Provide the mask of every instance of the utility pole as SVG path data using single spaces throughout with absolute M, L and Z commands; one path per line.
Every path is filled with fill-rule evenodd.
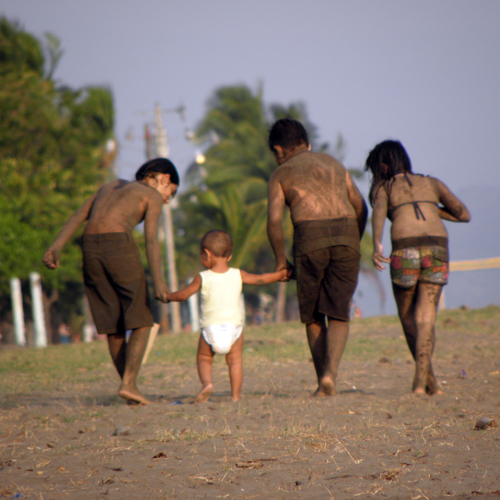
M 178 291 L 178 282 L 175 264 L 175 252 L 173 226 L 171 208 L 170 204 L 164 204 L 162 210 L 164 224 L 164 228 L 166 248 L 166 257 L 168 273 L 168 285 L 171 291 Z M 168 146 L 166 130 L 163 128 L 161 116 L 161 109 L 158 103 L 155 110 L 155 147 L 157 157 L 167 158 L 169 153 Z M 173 332 L 180 332 L 182 328 L 180 309 L 180 304 L 177 302 L 170 302 L 169 304 L 171 315 L 171 324 Z

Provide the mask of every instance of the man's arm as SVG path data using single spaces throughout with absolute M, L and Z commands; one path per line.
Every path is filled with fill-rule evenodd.
M 63 226 L 54 241 L 47 250 L 44 255 L 42 261 L 48 269 L 55 269 L 59 267 L 61 250 L 69 240 L 76 232 L 82 223 L 88 219 L 91 209 L 97 195 L 97 191 L 93 196 L 86 200 L 84 204 L 75 212 L 73 214 Z
M 368 211 L 366 203 L 354 182 L 349 172 L 346 169 L 346 180 L 349 200 L 355 211 L 357 220 L 360 238 L 361 239 L 364 233 L 365 228 L 366 224 Z
M 268 192 L 268 211 L 267 228 L 268 238 L 274 253 L 276 260 L 276 272 L 289 267 L 284 250 L 283 217 L 285 202 L 285 195 L 277 175 L 274 172 L 269 181 Z
M 382 262 L 390 262 L 390 259 L 384 256 L 383 253 L 382 238 L 385 219 L 387 215 L 388 205 L 388 199 L 385 189 L 379 189 L 376 196 L 372 216 L 373 245 L 374 247 L 372 258 L 374 264 L 377 270 L 382 271 L 380 270 L 386 269 Z
M 176 292 L 170 292 L 166 294 L 167 301 L 179 301 L 179 302 L 187 300 L 189 297 L 198 292 L 201 287 L 202 280 L 200 275 L 198 274 L 189 285 L 188 285 L 183 289 Z
M 153 191 L 148 199 L 148 204 L 145 215 L 144 222 L 144 231 L 147 257 L 153 281 L 155 294 L 155 298 L 163 302 L 167 302 L 166 296 L 170 291 L 167 285 L 162 278 L 161 273 L 161 252 L 158 240 L 158 221 L 163 204 L 163 200 L 161 196 L 157 191 Z

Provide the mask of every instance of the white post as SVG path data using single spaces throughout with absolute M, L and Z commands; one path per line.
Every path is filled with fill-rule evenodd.
M 168 285 L 171 291 L 178 291 L 178 282 L 175 264 L 175 249 L 173 233 L 173 225 L 171 209 L 169 205 L 163 205 L 162 210 L 165 228 L 166 244 L 166 253 L 168 273 Z M 170 302 L 169 305 L 172 319 L 171 324 L 173 332 L 180 332 L 182 329 L 182 325 L 179 302 Z
M 32 303 L 32 307 L 34 330 L 34 341 L 35 347 L 47 347 L 47 332 L 44 317 L 43 306 L 42 291 L 40 275 L 34 272 L 35 273 L 30 273 L 30 283 Z
M 200 329 L 200 325 L 199 317 L 198 300 L 198 295 L 199 294 L 195 293 L 188 298 L 188 305 L 190 314 L 191 328 L 192 333 Z
M 21 287 L 21 283 L 19 278 L 11 278 L 10 282 L 12 309 L 14 326 L 15 340 L 16 344 L 23 346 L 26 344 L 25 331 L 24 317 Z
M 88 343 L 92 342 L 94 337 L 94 327 L 92 319 L 92 316 L 88 299 L 85 294 L 83 297 L 84 319 L 85 317 L 83 328 L 83 342 Z

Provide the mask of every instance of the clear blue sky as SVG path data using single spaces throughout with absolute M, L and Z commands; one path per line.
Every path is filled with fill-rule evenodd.
M 64 0 L 2 0 L 0 12 L 40 38 L 48 31 L 59 37 L 65 53 L 54 77 L 73 87 L 95 84 L 108 86 L 113 90 L 116 112 L 116 134 L 119 145 L 118 169 L 121 176 L 129 179 L 144 159 L 143 126 L 153 118 L 140 112 L 152 112 L 157 101 L 166 109 L 185 104 L 189 127 L 194 127 L 202 118 L 207 100 L 218 86 L 244 83 L 255 89 L 262 85 L 265 103 L 304 101 L 311 120 L 318 127 L 321 141 L 334 142 L 340 132 L 347 143 L 346 166 L 361 167 L 371 147 L 388 137 L 401 140 L 409 153 L 415 171 L 440 177 L 458 196 L 485 187 L 500 194 L 500 170 L 498 148 L 500 136 L 500 29 L 500 2 L 496 0 L 420 0 L 416 2 L 393 0 L 251 0 L 186 1 L 158 0 L 86 0 L 82 3 Z M 171 158 L 182 172 L 192 160 L 195 150 L 183 137 L 183 126 L 176 113 L 163 116 L 169 135 Z M 458 256 L 464 259 L 498 255 L 479 255 L 487 239 L 498 241 L 498 224 L 494 225 L 494 234 L 476 234 L 469 228 L 468 248 Z M 132 130 L 135 140 L 125 141 L 128 132 Z

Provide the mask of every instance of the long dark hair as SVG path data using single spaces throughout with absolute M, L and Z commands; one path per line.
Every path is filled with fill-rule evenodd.
M 176 168 L 173 163 L 169 160 L 165 158 L 157 158 L 148 161 L 141 166 L 137 171 L 135 175 L 135 180 L 140 181 L 144 179 L 152 174 L 157 173 L 170 174 L 170 181 L 174 184 L 179 185 L 179 176 Z
M 391 140 L 386 140 L 376 145 L 369 154 L 365 163 L 365 171 L 371 170 L 372 175 L 369 196 L 369 200 L 372 207 L 376 195 L 375 188 L 380 188 L 384 183 L 393 181 L 395 175 L 403 172 L 412 173 L 411 161 L 404 147 L 399 141 Z

